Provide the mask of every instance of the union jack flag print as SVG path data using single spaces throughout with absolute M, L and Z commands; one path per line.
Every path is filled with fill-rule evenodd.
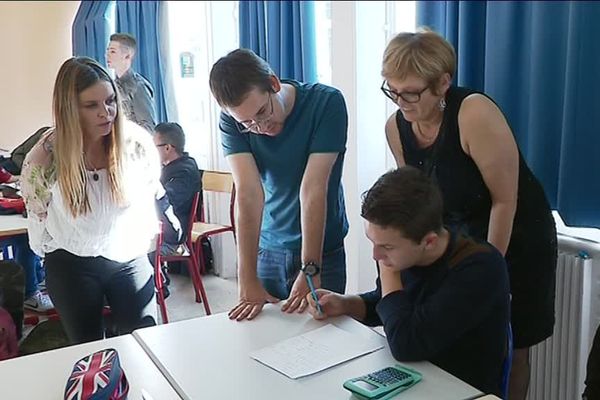
M 105 349 L 89 355 L 79 360 L 74 366 L 66 386 L 65 395 L 65 400 L 112 400 L 125 399 L 128 391 L 128 384 L 123 372 L 120 367 L 119 359 L 116 350 L 112 349 Z

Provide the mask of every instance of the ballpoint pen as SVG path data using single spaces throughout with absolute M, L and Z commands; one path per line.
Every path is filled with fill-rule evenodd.
M 306 279 L 311 292 L 311 294 L 316 304 L 316 307 L 319 314 L 322 314 L 322 310 L 320 305 L 318 299 L 315 288 L 313 283 L 312 276 L 307 275 L 305 274 Z
M 316 307 L 319 314 L 322 314 L 322 309 L 318 301 L 318 299 L 312 277 L 320 273 L 320 267 L 316 263 L 312 262 L 308 262 L 302 264 L 301 270 L 304 274 L 311 292 L 311 294 L 316 304 Z

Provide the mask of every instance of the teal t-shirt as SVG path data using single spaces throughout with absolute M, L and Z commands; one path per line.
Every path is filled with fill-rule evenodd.
M 341 178 L 346 147 L 348 118 L 344 98 L 339 90 L 322 84 L 306 84 L 291 80 L 281 80 L 296 87 L 296 96 L 293 109 L 286 119 L 282 131 L 275 137 L 250 133 L 240 133 L 236 121 L 229 115 L 221 112 L 220 125 L 222 144 L 225 156 L 240 153 L 252 153 L 259 171 L 265 196 L 265 200 L 260 238 L 260 247 L 270 249 L 286 249 L 295 250 L 301 248 L 300 187 L 310 153 L 339 153 L 329 178 L 327 200 L 327 212 L 324 242 L 324 251 L 332 250 L 341 245 L 348 229 Z

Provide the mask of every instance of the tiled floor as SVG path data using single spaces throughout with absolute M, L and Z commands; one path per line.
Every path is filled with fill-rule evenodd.
M 181 275 L 171 274 L 171 283 L 169 287 L 171 294 L 167 300 L 167 309 L 169 320 L 173 322 L 197 317 L 205 315 L 203 304 L 195 302 L 193 287 L 189 278 Z M 237 280 L 233 279 L 225 279 L 212 275 L 205 275 L 202 277 L 211 311 L 214 314 L 228 311 L 236 304 L 237 298 Z
M 173 322 L 197 317 L 206 316 L 203 303 L 196 303 L 195 300 L 193 287 L 189 278 L 185 276 L 175 274 L 171 274 L 171 283 L 169 287 L 171 294 L 167 300 L 167 310 L 170 322 Z M 235 304 L 237 300 L 237 279 L 223 279 L 214 275 L 209 274 L 202 277 L 212 314 L 220 313 L 229 311 Z M 24 335 L 22 341 L 32 330 L 34 326 L 25 326 L 23 331 Z M 46 316 L 38 315 L 42 321 L 46 319 Z M 157 306 L 157 314 L 160 319 L 160 313 Z

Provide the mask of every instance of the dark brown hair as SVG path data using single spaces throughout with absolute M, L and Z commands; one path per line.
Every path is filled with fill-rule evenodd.
M 238 49 L 231 52 L 217 61 L 211 69 L 209 82 L 212 94 L 221 107 L 236 107 L 240 105 L 251 91 L 256 88 L 266 92 L 272 90 L 271 78 L 274 74 L 269 64 L 249 49 Z
M 405 166 L 386 173 L 380 177 L 370 189 L 363 194 L 361 216 L 368 221 L 384 228 L 394 228 L 399 230 L 403 236 L 419 244 L 426 234 L 430 232 L 440 232 L 443 226 L 443 204 L 440 192 L 436 185 L 421 171 L 411 166 Z

